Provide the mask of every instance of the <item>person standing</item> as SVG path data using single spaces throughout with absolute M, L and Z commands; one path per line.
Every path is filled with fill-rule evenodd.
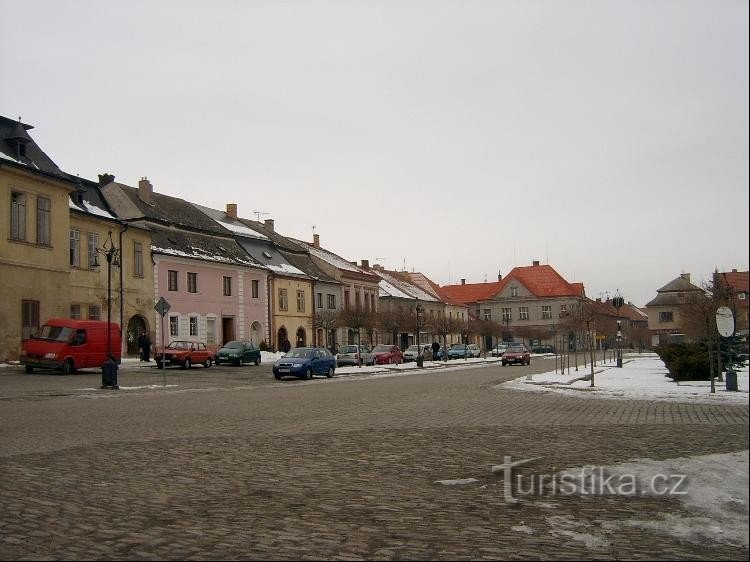
M 143 351 L 145 339 L 145 332 L 141 331 L 138 337 L 137 342 L 138 346 L 139 360 L 142 362 L 144 359 L 144 351 Z
M 146 362 L 150 362 L 151 341 L 148 332 L 144 332 L 143 347 L 142 356 L 142 360 Z
M 437 360 L 438 358 L 438 353 L 440 348 L 440 344 L 436 341 L 433 341 L 432 346 L 432 350 L 433 354 L 432 356 L 433 360 Z

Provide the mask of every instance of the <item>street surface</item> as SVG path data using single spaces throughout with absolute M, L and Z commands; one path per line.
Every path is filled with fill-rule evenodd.
M 520 475 L 551 474 L 568 467 L 610 465 L 641 457 L 660 459 L 740 451 L 748 449 L 748 407 L 647 401 L 595 400 L 495 388 L 500 382 L 551 368 L 543 360 L 526 367 L 486 366 L 394 376 L 356 375 L 306 381 L 272 379 L 270 365 L 159 370 L 137 364 L 124 366 L 119 373 L 120 390 L 101 390 L 101 374 L 24 374 L 19 367 L 0 369 L 0 559 L 569 559 L 748 559 L 748 547 L 676 537 L 659 529 L 622 523 L 691 515 L 675 497 L 532 495 L 514 503 L 505 500 L 502 475 L 490 471 L 506 457 L 535 460 L 517 469 Z M 458 479 L 458 486 L 437 483 Z

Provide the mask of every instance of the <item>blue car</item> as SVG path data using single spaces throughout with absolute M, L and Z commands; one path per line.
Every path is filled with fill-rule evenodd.
M 333 377 L 336 366 L 336 358 L 331 352 L 324 348 L 310 347 L 300 347 L 292 349 L 281 358 L 274 362 L 272 369 L 275 378 L 278 380 L 285 376 L 294 376 L 305 379 L 310 379 L 315 375 L 324 375 L 329 378 Z

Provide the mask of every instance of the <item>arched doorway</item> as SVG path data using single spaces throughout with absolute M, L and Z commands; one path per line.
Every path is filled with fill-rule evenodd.
M 129 356 L 139 356 L 138 342 L 138 338 L 141 333 L 149 331 L 145 320 L 141 315 L 136 315 L 131 317 L 128 323 L 126 334 L 126 354 Z
M 306 345 L 306 333 L 304 329 L 305 328 L 299 327 L 296 333 L 296 347 L 305 347 Z
M 250 340 L 258 346 L 263 339 L 262 325 L 256 321 L 252 323 L 250 331 Z
M 285 343 L 289 341 L 288 335 L 287 331 L 285 327 L 281 327 L 278 331 L 277 336 L 277 343 L 276 347 L 277 351 L 285 351 Z

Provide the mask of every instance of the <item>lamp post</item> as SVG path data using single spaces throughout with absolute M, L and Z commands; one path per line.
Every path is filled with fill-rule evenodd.
M 101 248 L 96 248 L 96 251 L 104 256 L 107 262 L 107 327 L 106 331 L 107 339 L 106 349 L 108 353 L 102 368 L 102 388 L 110 387 L 114 389 L 118 389 L 117 378 L 117 364 L 112 360 L 111 337 L 111 278 L 112 266 L 119 267 L 120 263 L 120 250 L 116 248 L 112 239 L 112 232 L 109 230 L 107 239 Z
M 624 299 L 619 293 L 619 289 L 617 289 L 616 293 L 612 300 L 612 304 L 617 311 L 618 316 L 617 323 L 616 346 L 616 365 L 618 368 L 622 368 L 622 354 L 621 350 L 622 330 L 621 320 L 619 317 L 619 310 L 624 304 Z
M 415 315 L 416 334 L 415 335 L 415 344 L 417 345 L 418 353 L 416 360 L 418 368 L 423 366 L 423 360 L 420 338 L 421 325 L 420 322 L 420 317 L 423 311 L 423 309 L 419 302 L 419 298 L 416 298 Z

